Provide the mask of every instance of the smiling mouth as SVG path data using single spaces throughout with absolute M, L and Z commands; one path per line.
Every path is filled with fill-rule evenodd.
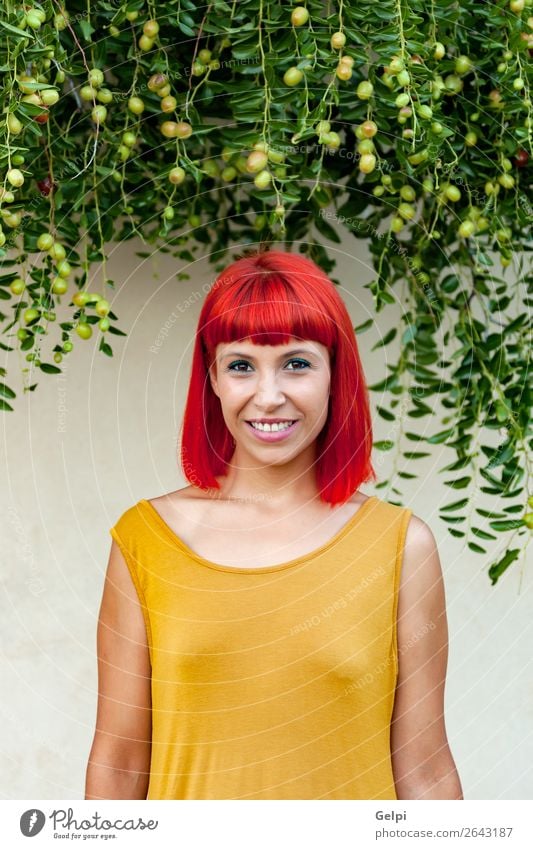
M 246 421 L 250 426 L 256 430 L 268 433 L 274 433 L 281 432 L 290 428 L 298 420 L 285 420 L 287 421 L 276 422 L 271 424 L 258 422 Z

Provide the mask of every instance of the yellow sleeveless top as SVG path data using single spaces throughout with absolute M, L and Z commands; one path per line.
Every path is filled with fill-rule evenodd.
M 110 533 L 120 547 L 136 587 L 145 620 L 152 667 L 152 745 L 148 799 L 397 799 L 391 766 L 390 729 L 398 666 L 396 621 L 400 569 L 407 525 L 412 511 L 371 496 L 336 535 L 318 549 L 283 564 L 254 568 L 219 565 L 196 554 L 172 531 L 149 501 L 142 500 L 124 512 Z

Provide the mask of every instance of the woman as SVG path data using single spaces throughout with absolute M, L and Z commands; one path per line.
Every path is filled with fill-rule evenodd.
M 447 654 L 447 630 L 442 576 L 435 540 L 428 526 L 411 511 L 358 491 L 362 482 L 376 479 L 371 463 L 372 433 L 368 397 L 351 320 L 334 284 L 311 260 L 276 250 L 240 257 L 217 278 L 204 303 L 198 325 L 181 439 L 181 461 L 189 486 L 129 508 L 110 531 L 113 539 L 98 625 L 99 694 L 96 730 L 88 764 L 85 799 L 461 799 L 461 786 L 446 737 L 443 702 Z

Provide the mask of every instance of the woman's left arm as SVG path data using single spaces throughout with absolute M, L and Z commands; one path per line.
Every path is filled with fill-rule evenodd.
M 448 654 L 448 636 L 443 579 L 437 546 L 431 529 L 421 519 L 412 515 L 407 530 L 400 581 L 397 622 L 398 652 L 398 676 L 392 720 L 391 735 L 392 763 L 397 799 L 446 800 L 463 799 L 461 784 L 447 740 L 444 715 L 444 693 Z

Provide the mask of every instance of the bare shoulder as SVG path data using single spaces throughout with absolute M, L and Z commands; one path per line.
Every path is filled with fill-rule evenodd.
M 406 622 L 422 618 L 438 619 L 443 617 L 445 602 L 442 569 L 436 539 L 429 525 L 421 518 L 413 514 L 408 523 L 404 547 L 400 583 L 400 607 Z
M 198 493 L 203 494 L 203 491 L 190 485 L 174 491 L 157 496 L 149 499 L 154 506 L 165 506 L 169 507 L 180 502 L 184 502 L 192 498 L 198 498 Z

